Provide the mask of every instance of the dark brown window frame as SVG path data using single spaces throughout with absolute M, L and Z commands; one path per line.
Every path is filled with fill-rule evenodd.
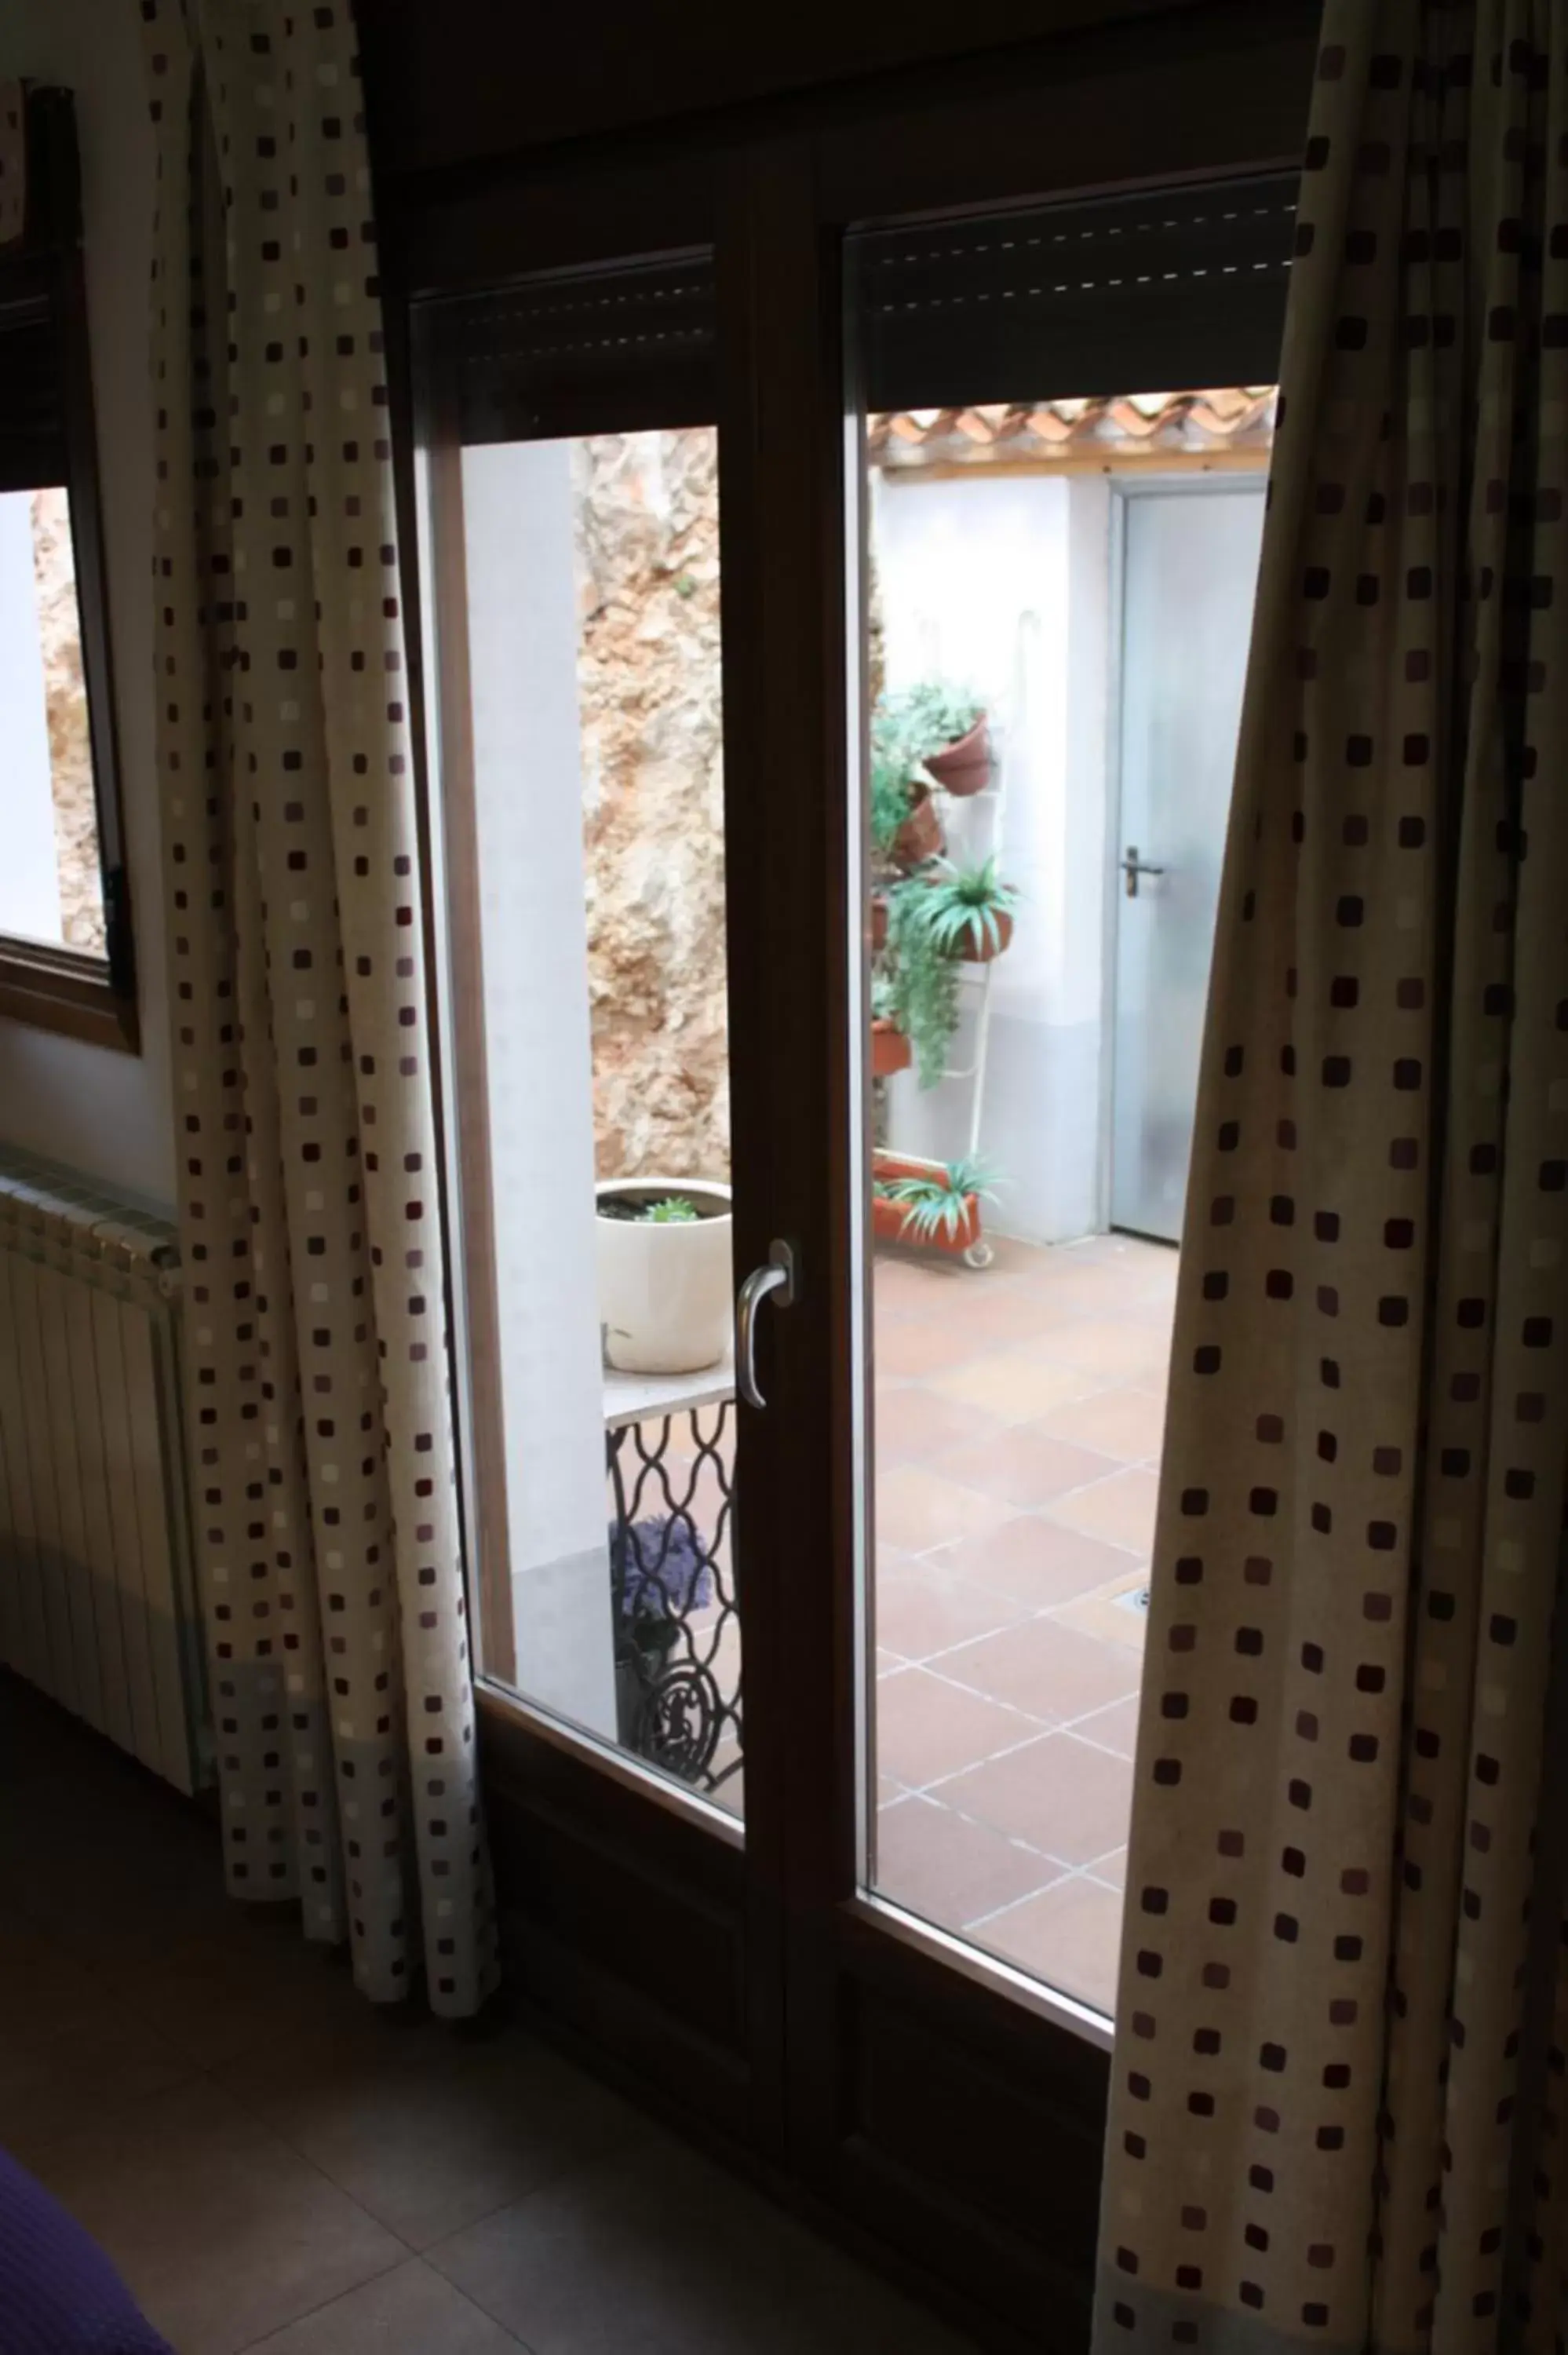
M 67 90 L 31 85 L 26 91 L 27 226 L 19 243 L 0 250 L 0 365 L 7 334 L 41 322 L 51 330 L 59 372 L 65 454 L 64 485 L 69 500 L 106 934 L 104 957 L 0 932 L 0 1016 L 124 1052 L 140 1053 L 140 1029 L 122 807 L 82 243 L 79 163 L 72 98 Z

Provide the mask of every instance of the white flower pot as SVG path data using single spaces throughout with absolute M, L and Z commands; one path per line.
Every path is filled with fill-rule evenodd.
M 682 1195 L 706 1214 L 693 1221 L 664 1224 L 599 1216 L 596 1220 L 599 1312 L 607 1362 L 617 1370 L 641 1374 L 681 1374 L 703 1369 L 722 1360 L 730 1348 L 733 1316 L 731 1188 L 716 1182 L 657 1177 L 599 1182 L 596 1194 L 655 1201 Z

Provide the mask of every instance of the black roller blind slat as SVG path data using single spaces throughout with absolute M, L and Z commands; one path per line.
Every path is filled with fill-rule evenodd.
M 16 491 L 67 483 L 69 474 L 64 379 L 58 327 L 47 299 L 24 305 L 0 305 L 0 491 Z
M 985 220 L 867 231 L 855 239 L 852 263 L 865 406 L 875 412 L 982 402 L 1040 400 L 1192 386 L 1272 382 L 1277 375 L 1295 225 L 1295 176 L 1279 176 L 1197 188 L 1055 205 Z
M 716 407 L 714 291 L 711 264 L 698 257 L 525 285 L 435 304 L 430 314 L 434 348 L 462 442 L 478 443 L 711 422 Z

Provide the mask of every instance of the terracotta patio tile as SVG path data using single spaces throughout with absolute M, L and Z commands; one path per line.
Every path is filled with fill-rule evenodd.
M 944 1291 L 955 1281 L 948 1270 L 926 1263 L 877 1252 L 874 1271 L 874 1295 L 876 1316 L 941 1313 Z
M 1112 1317 L 1094 1317 L 1042 1325 L 1039 1333 L 1026 1343 L 1014 1344 L 1015 1354 L 1071 1365 L 1101 1375 L 1107 1382 L 1117 1380 L 1138 1380 L 1162 1369 L 1169 1353 L 1169 1336 L 1157 1327 Z
M 1151 1565 L 1128 1555 L 1121 1557 L 1130 1566 L 1121 1578 L 1097 1592 L 1080 1596 L 1060 1606 L 1051 1615 L 1083 1634 L 1128 1649 L 1141 1657 L 1147 1644 L 1147 1612 L 1131 1606 L 1132 1598 L 1148 1590 Z
M 877 1769 L 914 1790 L 955 1773 L 1030 1737 L 1041 1721 L 1006 1708 L 916 1666 L 878 1680 L 875 1689 L 874 1756 Z M 1112 1843 L 1108 1837 L 1097 1843 L 1101 1850 Z
M 1120 1385 L 1053 1409 L 1041 1418 L 1040 1428 L 1055 1437 L 1128 1463 L 1147 1462 L 1158 1458 L 1162 1444 L 1165 1402 L 1157 1393 L 1128 1385 Z
M 1134 1466 L 1054 1500 L 1050 1508 L 1052 1517 L 1147 1560 L 1152 1550 L 1159 1482 L 1155 1471 Z
M 938 1474 L 913 1465 L 898 1465 L 884 1471 L 875 1482 L 874 1510 L 878 1540 L 916 1553 L 993 1529 L 1009 1517 L 1007 1506 Z
M 1075 1876 L 1025 1899 L 970 1934 L 978 1942 L 1049 1985 L 1109 2015 L 1115 2010 L 1123 1901 L 1118 1892 L 1092 1881 Z
M 925 1313 L 875 1326 L 874 1351 L 877 1380 L 888 1376 L 915 1380 L 952 1367 L 981 1353 L 989 1346 L 977 1336 L 969 1335 L 961 1317 L 948 1316 L 938 1318 Z
M 1137 1655 L 1083 1635 L 1052 1618 L 1034 1618 L 1001 1633 L 986 1636 L 947 1653 L 941 1659 L 941 1673 L 978 1691 L 1058 1724 L 1076 1720 L 1138 1691 L 1141 1664 Z
M 1044 1264 L 1016 1279 L 1020 1286 L 1040 1304 L 1043 1316 L 1074 1317 L 1113 1316 L 1142 1307 L 1151 1295 L 1150 1272 L 1139 1263 L 1088 1263 L 1078 1262 L 1069 1266 Z
M 1006 1755 L 995 1757 L 944 1782 L 936 1795 L 945 1804 L 1012 1838 L 1074 1864 L 1082 1864 L 1125 1840 L 1130 1810 L 1132 1771 L 1130 1763 L 1094 1748 L 1066 1732 L 1050 1732 Z M 895 1691 L 902 1679 L 893 1678 L 879 1691 Z
M 920 1660 L 1014 1625 L 1029 1616 L 1029 1605 L 971 1579 L 935 1565 L 934 1561 L 878 1577 L 872 1612 L 877 1643 L 908 1660 Z
M 1135 1757 L 1140 1700 L 1136 1683 L 1127 1697 L 1073 1721 L 1073 1730 L 1082 1738 L 1130 1760 Z M 1136 1660 L 1131 1663 L 1136 1679 L 1139 1665 Z M 1063 1628 L 1064 1635 L 1073 1632 Z
M 1095 1860 L 1086 1869 L 1090 1876 L 1119 1891 L 1125 1891 L 1128 1853 L 1126 1847 L 1122 1846 L 1112 1850 L 1103 1857 Z
M 942 1459 L 944 1475 L 1016 1508 L 1040 1508 L 1113 1471 L 1115 1460 L 1050 1436 L 1033 1424 L 1002 1431 L 992 1437 L 948 1451 Z
M 946 1929 L 957 1932 L 971 1920 L 1006 1905 L 1060 1877 L 1062 1865 L 981 1826 L 961 1819 L 937 1801 L 914 1796 L 879 1813 L 874 1884 L 880 1893 Z
M 981 1281 L 972 1295 L 961 1296 L 942 1308 L 942 1316 L 959 1345 L 954 1355 L 974 1356 L 982 1349 L 991 1350 L 1033 1341 L 1049 1331 L 1054 1320 L 1047 1297 L 1036 1288 L 1012 1284 L 987 1289 Z
M 929 1565 L 976 1581 L 1035 1609 L 1047 1609 L 1092 1593 L 1129 1572 L 1128 1555 L 1042 1514 L 1023 1514 L 1007 1521 L 998 1529 L 946 1547 L 927 1558 Z
M 912 1460 L 927 1462 L 944 1452 L 964 1444 L 973 1444 L 997 1433 L 1001 1427 L 995 1417 L 917 1382 L 891 1387 L 879 1386 L 874 1407 L 874 1461 L 880 1465 Z
M 928 1386 L 952 1400 L 985 1410 L 1009 1424 L 1034 1421 L 1049 1410 L 1092 1394 L 1101 1384 L 1101 1378 L 1076 1368 L 1002 1354 L 985 1357 L 931 1375 Z

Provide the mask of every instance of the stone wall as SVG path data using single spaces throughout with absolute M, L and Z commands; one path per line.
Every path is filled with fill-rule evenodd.
M 601 1178 L 651 1174 L 728 1178 L 729 1141 L 724 911 L 723 776 L 716 432 L 699 428 L 599 436 L 573 445 L 580 633 L 578 667 L 598 1169 Z
M 31 509 L 35 577 L 45 674 L 46 705 L 64 940 L 65 944 L 101 957 L 106 945 L 93 778 L 68 496 L 63 488 L 45 488 L 33 493 Z

